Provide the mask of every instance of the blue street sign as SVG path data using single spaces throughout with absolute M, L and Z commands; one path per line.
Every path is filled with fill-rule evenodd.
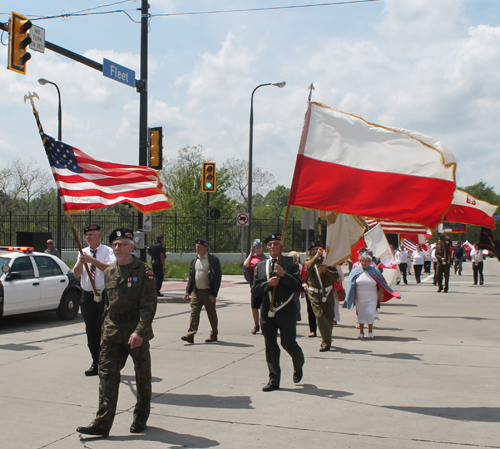
M 135 71 L 103 58 L 103 74 L 104 76 L 128 85 L 135 88 Z
M 500 220 L 500 215 L 495 215 L 492 217 L 496 220 Z

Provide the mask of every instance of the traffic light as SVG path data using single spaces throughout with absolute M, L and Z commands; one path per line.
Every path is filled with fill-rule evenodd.
M 162 132 L 162 127 L 157 127 L 155 128 L 150 128 L 150 160 L 149 167 L 159 170 L 163 169 L 162 168 L 162 149 L 163 151 L 162 141 L 163 137 Z
M 12 12 L 11 17 L 10 29 L 9 52 L 8 69 L 26 75 L 26 64 L 29 59 L 31 59 L 31 54 L 26 49 L 31 42 L 31 38 L 28 35 L 28 31 L 32 26 L 32 22 L 28 20 L 25 16 Z
M 215 162 L 203 162 L 202 167 L 202 192 L 206 192 L 211 193 L 216 191 L 216 166 Z

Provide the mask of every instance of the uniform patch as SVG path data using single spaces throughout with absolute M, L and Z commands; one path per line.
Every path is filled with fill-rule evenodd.
M 147 269 L 145 273 L 149 281 L 150 280 L 154 280 L 154 274 L 152 270 L 151 269 Z

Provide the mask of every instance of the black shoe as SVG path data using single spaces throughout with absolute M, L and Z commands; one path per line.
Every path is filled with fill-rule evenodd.
M 135 420 L 132 424 L 130 428 L 130 432 L 133 433 L 143 433 L 146 428 L 146 422 L 141 421 L 139 420 Z
M 444 289 L 443 293 L 447 293 L 449 291 L 446 289 Z
M 262 390 L 262 391 L 267 392 L 280 389 L 279 388 L 279 386 L 274 384 L 269 383 L 263 387 Z
M 296 383 L 300 382 L 303 376 L 303 372 L 302 369 L 300 369 L 295 371 L 294 370 L 293 377 L 293 382 Z
M 441 292 L 442 290 L 440 287 L 437 291 L 437 292 Z
M 484 283 L 485 282 L 480 282 L 480 285 L 483 285 Z
M 157 297 L 163 297 L 163 294 L 161 292 L 157 292 Z
M 185 341 L 191 344 L 195 343 L 194 342 L 194 334 L 188 335 L 190 334 L 181 337 L 182 342 L 183 341 Z
M 254 334 L 258 333 L 260 329 L 260 327 L 259 326 L 255 326 L 252 330 L 251 333 Z
M 90 424 L 90 425 L 86 427 L 82 427 L 82 426 L 77 427 L 76 431 L 82 434 L 89 435 L 99 436 L 104 437 L 108 437 L 110 432 L 98 426 L 93 423 Z
M 98 375 L 98 366 L 94 361 L 91 366 L 88 370 L 85 371 L 85 375 L 88 376 L 94 376 Z

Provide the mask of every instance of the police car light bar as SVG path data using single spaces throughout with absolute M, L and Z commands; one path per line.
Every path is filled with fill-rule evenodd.
M 0 246 L 0 250 L 9 251 L 21 251 L 23 252 L 34 251 L 34 247 L 18 247 L 4 246 Z

